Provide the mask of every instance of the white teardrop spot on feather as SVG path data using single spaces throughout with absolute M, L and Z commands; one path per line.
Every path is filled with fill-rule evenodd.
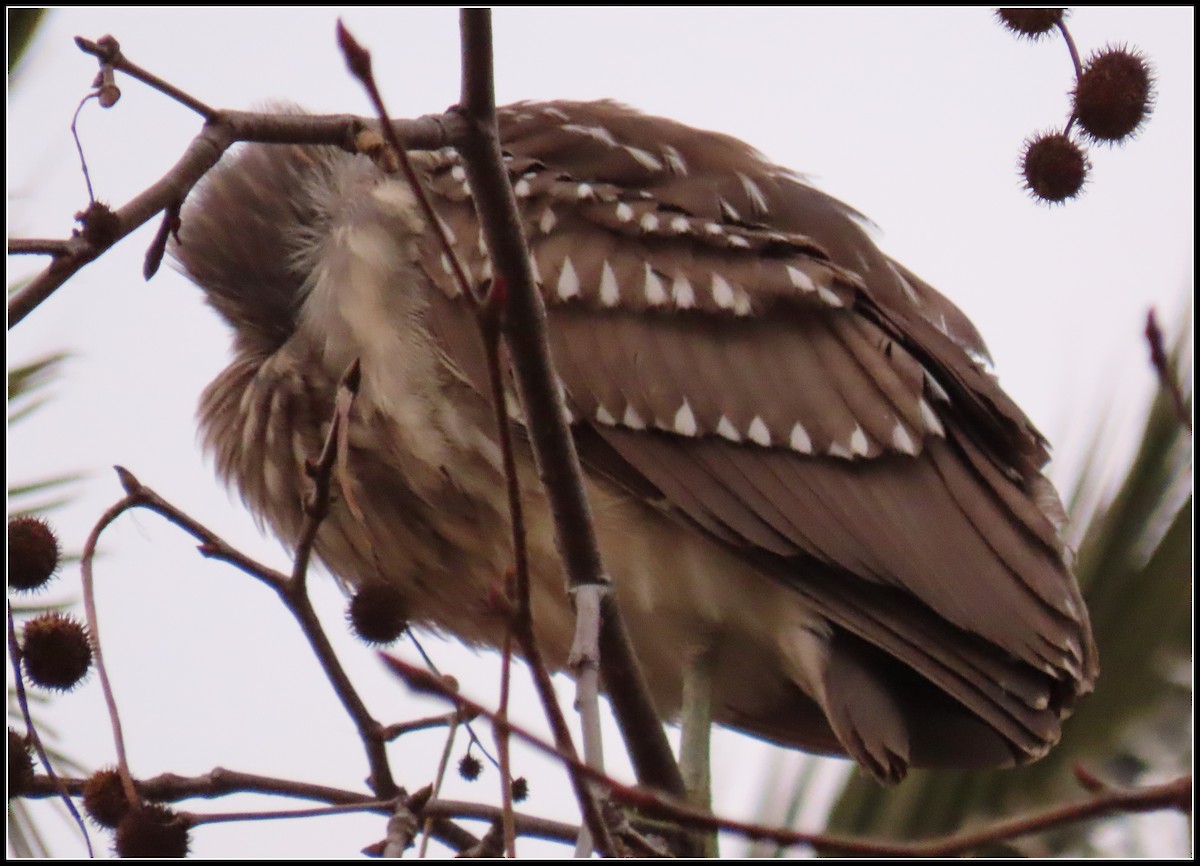
M 750 440 L 765 447 L 771 445 L 771 434 L 765 422 L 759 417 L 755 415 L 747 431 L 747 435 Z
M 787 265 L 786 270 L 792 286 L 804 292 L 808 293 L 815 292 L 817 288 L 815 283 L 809 275 L 803 271 L 793 266 Z
M 620 296 L 620 289 L 613 269 L 607 259 L 603 265 L 600 284 L 600 299 L 602 304 L 607 307 L 617 306 Z
M 894 448 L 899 452 L 911 455 L 915 455 L 917 451 L 915 442 L 906 427 L 898 420 L 892 432 L 892 443 Z
M 851 434 L 850 439 L 850 446 L 852 453 L 858 456 L 866 456 L 869 451 L 869 443 L 865 433 L 860 426 L 856 424 L 855 428 Z
M 844 446 L 835 441 L 830 444 L 828 451 L 829 455 L 840 459 L 844 459 L 848 460 L 853 459 L 853 453 Z
M 715 272 L 712 275 L 712 292 L 714 301 L 718 307 L 725 309 L 733 308 L 735 302 L 734 297 L 734 290 L 730 283 L 721 275 Z
M 950 402 L 950 397 L 944 388 L 932 374 L 928 370 L 924 370 L 924 377 L 925 385 L 933 399 L 948 403 Z
M 672 284 L 672 297 L 677 307 L 681 309 L 694 308 L 696 300 L 694 288 L 686 276 L 681 271 L 676 277 Z
M 835 308 L 840 308 L 844 306 L 842 299 L 829 288 L 822 286 L 818 288 L 818 296 L 829 306 Z
M 580 285 L 577 273 L 570 258 L 564 259 L 556 289 L 558 297 L 562 300 L 566 300 L 580 294 Z
M 663 152 L 666 158 L 668 167 L 671 172 L 678 175 L 686 176 L 688 172 L 688 167 L 685 160 L 678 150 L 672 146 L 668 145 L 663 145 Z
M 662 163 L 651 153 L 643 149 L 626 145 L 625 149 L 635 160 L 650 171 L 655 172 L 662 170 Z
M 676 433 L 687 436 L 695 436 L 697 431 L 697 422 L 693 412 L 686 398 L 674 416 L 673 428 Z
M 717 434 L 733 442 L 740 442 L 742 438 L 740 433 L 727 417 L 722 416 L 719 420 L 716 430 Z
M 789 444 L 792 449 L 803 454 L 813 454 L 813 447 L 811 439 L 807 431 L 800 422 L 796 422 L 792 429 L 789 439 Z
M 645 266 L 645 279 L 644 290 L 647 303 L 652 306 L 660 306 L 666 303 L 668 299 L 668 295 L 662 280 L 648 262 Z
M 938 417 L 928 402 L 923 397 L 919 401 L 919 406 L 921 417 L 927 431 L 937 436 L 944 436 L 944 429 Z

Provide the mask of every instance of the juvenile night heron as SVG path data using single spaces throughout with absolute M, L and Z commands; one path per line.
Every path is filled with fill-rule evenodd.
M 1063 546 L 1063 507 L 1045 476 L 1046 442 L 985 369 L 986 350 L 975 328 L 950 301 L 875 248 L 858 214 L 736 139 L 643 115 L 615 103 L 523 103 L 500 110 L 501 139 L 549 317 L 552 350 L 588 485 L 603 554 L 657 706 L 669 718 L 680 708 L 683 658 L 698 649 L 711 654 L 713 711 L 718 722 L 791 746 L 850 756 L 881 780 L 898 780 L 909 766 L 983 767 L 1027 762 L 1044 754 L 1059 738 L 1061 720 L 1094 682 L 1098 667 L 1088 619 Z M 504 628 L 485 600 L 511 560 L 504 484 L 478 328 L 403 178 L 383 175 L 369 159 L 331 148 L 251 145 L 216 169 L 184 210 L 176 257 L 234 331 L 234 359 L 203 395 L 201 428 L 219 471 L 284 541 L 297 541 L 308 460 L 318 452 L 331 416 L 337 379 L 355 357 L 363 363 L 343 486 L 316 540 L 317 555 L 349 587 L 381 580 L 403 589 L 414 621 L 476 645 L 499 645 Z M 551 662 L 565 663 L 573 618 L 531 456 L 522 450 L 537 633 Z M 491 270 L 460 159 L 447 150 L 412 155 L 472 279 L 484 284 Z

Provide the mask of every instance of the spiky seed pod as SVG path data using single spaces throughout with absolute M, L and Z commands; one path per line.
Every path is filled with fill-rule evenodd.
M 8 733 L 8 761 L 7 796 L 10 800 L 14 797 L 21 796 L 31 790 L 34 774 L 33 757 L 26 738 L 10 727 Z
M 51 611 L 25 622 L 21 649 L 26 673 L 32 682 L 44 688 L 65 691 L 72 690 L 84 677 L 91 667 L 92 653 L 85 627 L 71 616 Z
M 1008 29 L 1021 37 L 1036 41 L 1052 31 L 1065 16 L 1066 8 L 998 8 L 996 12 L 997 19 Z
M 514 802 L 522 802 L 527 799 L 529 792 L 529 785 L 527 780 L 524 776 L 515 778 L 512 782 L 511 793 Z
M 1085 133 L 1095 141 L 1113 143 L 1118 142 L 1136 133 L 1150 113 L 1153 102 L 1153 78 L 1148 63 L 1142 55 L 1126 48 L 1109 46 L 1092 55 L 1087 62 L 1072 94 L 1075 116 Z
M 1026 187 L 1035 198 L 1048 203 L 1058 203 L 1077 196 L 1083 188 L 1090 166 L 1085 150 L 1068 136 L 1060 132 L 1041 133 L 1027 141 L 1024 147 L 1021 164 L 1021 171 Z
M 92 201 L 84 211 L 76 213 L 75 218 L 81 225 L 81 232 L 85 240 L 96 247 L 103 248 L 110 246 L 120 238 L 121 226 L 120 219 L 110 206 L 100 201 Z
M 482 771 L 482 765 L 478 758 L 468 752 L 459 762 L 458 769 L 460 776 L 467 781 L 474 781 L 479 778 Z
M 190 847 L 189 826 L 182 818 L 166 807 L 156 804 L 148 804 L 136 809 L 131 809 L 119 823 L 116 830 L 114 850 L 121 857 L 146 857 L 179 858 L 186 857 Z
M 98 825 L 114 830 L 130 810 L 130 804 L 122 783 L 119 772 L 114 768 L 105 768 L 95 772 L 84 781 L 82 803 L 87 814 Z
M 8 586 L 20 591 L 30 591 L 41 588 L 53 577 L 59 565 L 61 552 L 58 539 L 47 522 L 37 517 L 25 516 L 10 519 L 8 523 Z
M 408 624 L 408 608 L 402 594 L 391 585 L 372 583 L 364 586 L 352 597 L 347 610 L 347 618 L 355 634 L 367 644 L 388 645 L 402 635 Z

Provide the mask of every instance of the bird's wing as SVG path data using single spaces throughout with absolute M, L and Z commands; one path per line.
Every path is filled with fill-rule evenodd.
M 1095 678 L 1095 658 L 1083 605 L 1067 564 L 1058 528 L 1062 508 L 1039 470 L 1047 457 L 1042 438 L 984 368 L 986 352 L 976 330 L 951 303 L 878 251 L 854 213 L 733 139 L 634 114 L 611 104 L 514 106 L 502 112 L 502 135 L 537 274 L 551 318 L 551 346 L 584 457 L 641 496 L 652 490 L 669 510 L 805 596 L 833 625 L 912 668 L 1001 733 L 1019 756 L 1040 754 L 1056 737 L 1059 716 Z M 490 277 L 461 168 L 451 153 L 429 163 L 432 186 L 476 280 Z M 446 269 L 431 248 L 429 272 Z

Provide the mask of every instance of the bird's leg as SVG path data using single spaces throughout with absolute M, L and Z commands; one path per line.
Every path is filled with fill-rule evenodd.
M 710 738 L 713 714 L 713 684 L 716 652 L 711 644 L 691 648 L 686 656 L 683 675 L 681 721 L 680 767 L 690 804 L 711 812 Z M 717 835 L 715 830 L 704 834 L 700 841 L 704 857 L 718 857 Z

